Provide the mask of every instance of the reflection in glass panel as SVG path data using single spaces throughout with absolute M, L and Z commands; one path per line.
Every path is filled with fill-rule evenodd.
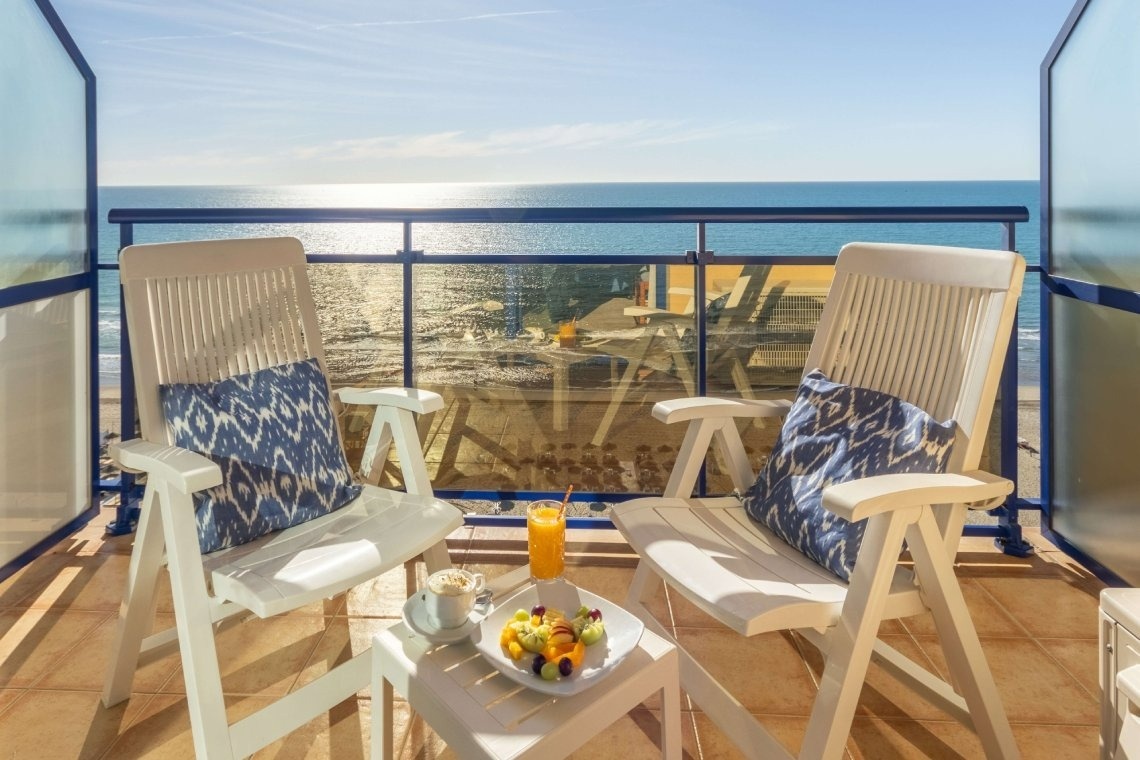
M 710 267 L 707 287 L 707 358 L 709 395 L 752 397 L 764 386 L 797 386 L 830 286 L 834 268 L 827 266 L 778 265 L 774 266 Z
M 325 358 L 332 386 L 369 388 L 403 386 L 402 267 L 393 264 L 314 264 L 309 266 L 309 275 L 325 352 Z M 343 422 L 345 449 L 351 466 L 357 468 L 371 425 L 374 409 L 354 406 L 348 409 Z M 398 469 L 393 466 L 384 470 L 394 484 L 399 484 Z
M 571 483 L 581 492 L 660 492 L 684 430 L 666 428 L 649 416 L 653 402 L 693 393 L 693 314 L 656 308 L 657 268 L 633 265 L 417 265 L 415 270 L 414 349 L 417 385 L 442 393 L 449 406 L 432 424 L 427 459 L 437 487 L 488 490 L 561 490 Z M 686 267 L 672 267 L 661 275 L 665 283 Z
M 1140 152 L 1136 148 L 1136 128 L 1140 120 L 1140 99 L 1136 96 L 1135 77 L 1121 74 L 1140 69 L 1140 47 L 1135 44 L 1135 31 L 1140 25 L 1140 4 L 1130 0 L 1101 0 L 1088 5 L 1052 68 L 1050 84 L 1051 177 L 1050 242 L 1054 274 L 1133 290 L 1140 289 L 1140 213 Z
M 86 252 L 86 113 L 84 81 L 34 3 L 27 0 L 0 0 L 0 79 L 2 96 L 0 126 L 0 287 L 48 279 L 83 271 Z
M 707 279 L 707 390 L 709 396 L 793 399 L 833 276 L 833 267 L 808 265 L 742 266 L 719 265 L 709 268 Z M 740 421 L 738 425 L 755 470 L 771 450 L 780 426 L 780 419 Z M 709 493 L 728 493 L 734 488 L 715 454 L 706 461 Z
M 1140 584 L 1140 556 L 1136 551 L 1135 537 L 1140 533 L 1140 509 L 1136 508 L 1140 485 L 1135 453 L 1140 449 L 1140 398 L 1136 393 L 1135 378 L 1140 375 L 1140 316 L 1056 296 L 1051 299 L 1054 320 L 1053 371 L 1053 528 L 1078 547 L 1095 554 L 1096 559 L 1132 585 Z
M 88 508 L 89 492 L 87 477 L 90 463 L 86 332 L 87 294 L 79 292 L 0 310 L 0 537 L 0 566 L 6 563 Z

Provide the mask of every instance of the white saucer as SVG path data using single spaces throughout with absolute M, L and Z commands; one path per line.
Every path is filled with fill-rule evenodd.
M 493 610 L 493 604 L 489 602 L 481 606 L 477 604 L 462 625 L 452 628 L 439 628 L 429 621 L 426 610 L 425 601 L 426 592 L 420 591 L 409 598 L 402 609 L 402 620 L 409 629 L 433 643 L 445 644 L 454 643 L 467 639 L 483 619 Z

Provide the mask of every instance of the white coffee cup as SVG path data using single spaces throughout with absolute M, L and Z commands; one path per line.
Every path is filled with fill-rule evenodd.
M 477 595 L 485 588 L 485 579 L 483 575 L 456 568 L 452 568 L 438 571 L 429 576 L 422 594 L 428 622 L 439 628 L 455 628 L 464 624 L 474 608 Z

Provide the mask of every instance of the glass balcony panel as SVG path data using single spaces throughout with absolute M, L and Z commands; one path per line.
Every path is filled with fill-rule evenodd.
M 417 385 L 442 393 L 449 406 L 432 423 L 426 456 L 437 487 L 478 490 L 562 490 L 572 482 L 580 492 L 654 492 L 664 486 L 663 460 L 673 460 L 684 430 L 664 427 L 650 416 L 653 402 L 693 393 L 693 314 L 657 312 L 641 305 L 655 297 L 656 268 L 638 265 L 441 265 L 417 265 L 414 274 L 414 350 Z M 670 267 L 664 279 L 672 278 L 681 267 Z
M 719 255 L 753 254 L 835 256 L 844 245 L 853 241 L 866 241 L 942 245 L 992 249 L 1002 247 L 1001 228 L 992 223 L 889 223 L 877 225 L 833 223 L 759 224 L 708 224 L 706 246 Z M 963 183 L 961 198 L 957 204 L 951 202 L 945 190 L 946 183 L 931 183 L 941 186 L 942 193 L 932 192 L 930 198 L 914 197 L 915 206 L 928 205 L 937 206 L 956 205 L 975 206 L 990 203 L 1001 205 L 1023 205 L 1026 193 L 1017 186 L 1021 183 L 996 183 Z M 1018 248 L 1032 264 L 1037 262 L 1039 243 L 1028 236 L 1023 240 L 1018 239 Z M 817 197 L 807 202 L 813 206 L 827 206 L 827 202 Z M 1037 208 L 1030 208 L 1031 224 Z M 881 183 L 889 188 L 893 183 Z
M 1134 42 L 1134 32 L 1140 25 L 1140 4 L 1127 0 L 1107 0 L 1088 4 L 1050 72 L 1050 183 L 1051 201 L 1049 237 L 1054 275 L 1140 291 L 1140 257 L 1136 256 L 1136 241 L 1140 236 L 1140 217 L 1134 212 L 1140 200 L 1140 169 L 1135 148 L 1136 126 L 1140 119 L 1140 99 L 1135 97 L 1135 78 L 1120 73 L 1140 71 L 1140 48 Z
M 1054 320 L 1053 367 L 1053 486 L 1052 490 L 1053 528 L 1076 546 L 1096 548 L 1096 559 L 1133 586 L 1140 583 L 1140 560 L 1133 538 L 1140 529 L 1140 512 L 1137 508 L 1137 495 L 1140 491 L 1140 471 L 1136 466 L 1136 453 L 1140 448 L 1140 403 L 1134 380 L 1140 372 L 1140 315 L 1054 296 L 1051 305 Z
M 86 125 L 85 82 L 33 1 L 3 0 L 0 4 L 0 79 L 3 83 L 0 126 L 0 287 L 45 280 L 85 271 L 87 242 Z
M 291 223 L 269 224 L 262 223 L 222 224 L 139 224 L 134 227 L 134 242 L 139 243 L 281 236 L 295 237 L 301 240 L 308 254 L 351 254 L 394 255 L 403 245 L 403 227 L 397 223 L 321 223 Z M 178 188 L 168 196 L 162 187 L 150 188 L 114 188 L 114 202 L 124 206 L 130 202 L 142 207 L 162 208 L 165 201 L 175 204 L 185 202 L 185 188 Z M 119 225 L 106 223 L 100 226 L 100 248 L 104 262 L 110 263 L 116 258 L 119 245 Z M 255 188 L 226 188 L 220 195 L 227 204 L 254 204 L 262 200 Z M 291 197 L 266 192 L 263 207 L 280 207 Z M 218 203 L 217 199 L 204 193 L 202 203 Z
M 87 293 L 82 291 L 0 310 L 0 538 L 0 566 L 5 564 L 90 507 L 88 481 L 91 461 L 88 404 Z
M 403 386 L 403 301 L 402 266 L 395 264 L 311 264 L 308 270 L 324 346 L 326 363 L 333 388 L 352 387 L 367 388 Z M 356 406 L 347 408 L 342 428 L 347 456 L 352 467 L 358 468 L 375 410 Z M 385 468 L 386 483 L 401 485 L 397 467 Z
M 680 224 L 568 223 L 511 223 L 513 219 L 499 211 L 502 222 L 487 224 L 458 223 L 448 224 L 418 223 L 414 225 L 414 248 L 429 254 L 498 254 L 505 253 L 555 255 L 570 254 L 676 255 L 695 246 L 695 225 Z M 598 204 L 591 202 L 583 205 L 594 206 Z

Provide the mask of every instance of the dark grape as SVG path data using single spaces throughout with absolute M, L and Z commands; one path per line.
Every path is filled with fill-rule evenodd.
M 532 669 L 535 674 L 540 674 L 543 666 L 546 662 L 545 656 L 541 654 L 537 654 L 534 659 L 532 663 Z
M 594 620 L 598 620 L 602 618 L 602 614 L 600 609 L 595 608 L 589 612 L 590 617 Z
M 546 611 L 545 606 L 541 605 L 536 605 L 532 607 L 531 614 L 536 615 L 540 617 L 544 615 Z
M 558 666 L 560 675 L 564 677 L 567 677 L 571 675 L 573 669 L 573 665 L 571 661 L 567 656 L 560 659 Z

